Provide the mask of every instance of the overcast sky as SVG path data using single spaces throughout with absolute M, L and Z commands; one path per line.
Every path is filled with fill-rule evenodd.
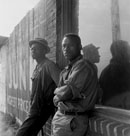
M 33 8 L 39 1 L 40 0 L 0 0 L 0 36 L 9 36 L 11 32 L 12 32 L 14 28 L 26 14 L 29 10 Z

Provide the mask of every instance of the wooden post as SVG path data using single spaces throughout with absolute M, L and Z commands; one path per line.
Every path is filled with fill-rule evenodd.
M 120 20 L 119 7 L 119 1 L 117 0 L 111 0 L 111 14 L 112 28 L 112 37 L 113 41 L 120 40 L 121 38 L 120 24 Z
M 69 33 L 77 33 L 78 35 L 78 14 L 79 0 L 56 0 L 57 10 L 57 25 L 56 29 L 57 36 L 56 53 L 57 51 L 56 58 L 57 62 L 60 67 L 60 68 L 64 68 L 64 67 L 66 64 L 67 63 L 63 55 L 61 47 L 61 42 L 64 35 L 64 34 Z

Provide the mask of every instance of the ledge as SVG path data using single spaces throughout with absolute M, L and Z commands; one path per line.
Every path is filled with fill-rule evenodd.
M 101 117 L 107 118 L 118 121 L 124 123 L 130 124 L 130 111 L 129 110 L 114 108 L 106 106 L 96 105 L 95 108 L 95 112 L 94 110 L 93 115 L 95 115 Z

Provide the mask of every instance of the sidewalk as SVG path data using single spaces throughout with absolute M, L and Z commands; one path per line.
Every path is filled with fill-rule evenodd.
M 16 122 L 15 117 L 10 116 L 10 115 L 5 114 L 1 112 L 0 113 L 0 136 L 15 136 L 15 134 L 19 126 L 18 125 Z

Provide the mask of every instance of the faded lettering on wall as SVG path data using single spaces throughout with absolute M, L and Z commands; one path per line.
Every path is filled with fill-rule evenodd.
M 8 95 L 7 100 L 8 104 L 15 108 L 19 108 L 18 109 L 27 113 L 29 112 L 30 106 L 30 101 L 26 100 L 24 100 L 21 98 L 19 98 Z

